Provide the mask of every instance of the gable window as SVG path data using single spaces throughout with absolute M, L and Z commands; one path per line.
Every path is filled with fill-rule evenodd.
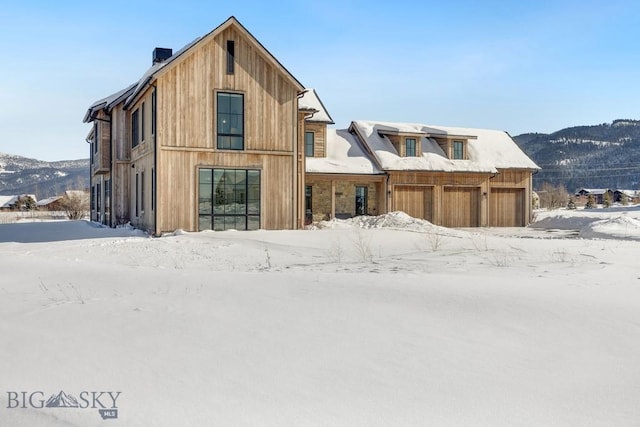
M 256 230 L 260 228 L 260 170 L 242 169 L 218 169 L 202 168 L 199 172 L 199 230 L 214 230 L 219 231 L 231 229 L 242 230 Z
M 305 132 L 305 156 L 310 157 L 314 157 L 314 149 L 315 144 L 314 142 L 315 136 L 314 132 Z
M 408 157 L 415 157 L 416 155 L 416 139 L 414 138 L 406 138 L 405 141 L 405 156 Z
M 235 45 L 233 40 L 227 40 L 226 44 L 227 50 L 227 74 L 234 74 L 235 51 Z
M 132 147 L 136 147 L 138 145 L 139 141 L 139 126 L 138 109 L 137 109 L 132 113 L 131 124 L 131 141 Z
M 453 141 L 453 159 L 464 159 L 464 145 L 463 141 Z
M 234 93 L 218 92 L 217 95 L 217 149 L 240 150 L 244 150 L 244 98 L 243 94 Z

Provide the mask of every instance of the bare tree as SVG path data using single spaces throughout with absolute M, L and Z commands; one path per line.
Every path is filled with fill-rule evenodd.
M 65 212 L 67 216 L 70 220 L 77 220 L 82 218 L 88 214 L 89 208 L 89 194 L 84 191 L 67 191 L 61 200 L 60 206 Z
M 566 206 L 568 202 L 569 198 L 569 194 L 566 189 L 564 185 L 560 185 L 556 187 L 549 183 L 544 183 L 541 188 L 538 192 L 540 199 L 540 203 L 541 207 L 548 209 L 555 209 Z

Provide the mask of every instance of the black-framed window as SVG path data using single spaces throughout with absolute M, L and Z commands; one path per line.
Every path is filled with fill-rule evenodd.
M 145 208 L 145 173 L 143 170 L 140 174 L 140 209 L 144 214 Z
M 155 169 L 151 167 L 151 210 L 155 210 L 155 200 L 156 182 Z
M 101 184 L 97 182 L 96 187 L 96 221 L 98 222 L 102 222 L 101 213 L 101 202 L 102 198 L 101 189 Z
M 219 231 L 231 229 L 242 230 L 255 230 L 260 228 L 261 205 L 260 200 L 260 170 L 201 168 L 199 172 L 199 230 L 214 230 Z
M 313 222 L 313 212 L 312 199 L 313 187 L 309 185 L 305 187 L 305 224 L 309 224 Z
M 315 144 L 315 133 L 313 132 L 308 131 L 306 132 L 305 133 L 305 156 L 309 157 L 313 157 L 314 156 Z
M 155 87 L 154 87 L 152 91 L 151 98 L 151 135 L 154 136 L 156 135 L 156 122 L 157 100 L 157 91 Z
M 141 124 L 140 126 L 141 142 L 145 142 L 145 104 L 146 103 L 142 102 L 140 110 L 141 110 L 141 116 L 140 120 Z
M 244 95 L 236 93 L 218 92 L 217 95 L 217 149 L 244 150 Z
M 227 74 L 234 74 L 235 58 L 235 44 L 233 40 L 227 40 L 226 44 L 227 50 Z
M 416 139 L 414 138 L 406 138 L 405 141 L 405 156 L 408 157 L 415 157 L 416 155 Z
M 105 180 L 104 185 L 104 213 L 105 211 L 104 219 L 104 223 L 106 224 L 110 224 L 110 217 L 111 195 L 111 180 Z
M 94 154 L 98 153 L 99 133 L 99 122 L 95 121 L 94 124 L 93 146 Z
M 355 190 L 355 215 L 367 215 L 368 197 L 368 186 L 356 186 Z
M 464 145 L 463 141 L 453 141 L 453 159 L 464 159 Z
M 139 141 L 139 110 L 137 109 L 132 113 L 131 124 L 131 141 L 132 147 L 136 147 L 138 145 Z

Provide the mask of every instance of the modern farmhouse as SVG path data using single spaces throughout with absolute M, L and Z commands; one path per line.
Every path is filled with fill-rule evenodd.
M 174 53 L 171 49 L 155 48 L 152 65 L 136 83 L 91 105 L 83 120 L 94 125 L 88 137 L 91 156 L 91 220 L 112 226 L 128 222 L 154 234 L 181 229 L 190 231 L 209 230 L 297 229 L 314 220 L 386 213 L 397 209 L 440 225 L 455 227 L 500 226 L 524 226 L 531 218 L 532 173 L 538 169 L 506 132 L 413 124 L 355 121 L 345 130 L 327 128 L 334 122 L 315 90 L 307 89 L 234 18 L 230 18 L 217 28 Z

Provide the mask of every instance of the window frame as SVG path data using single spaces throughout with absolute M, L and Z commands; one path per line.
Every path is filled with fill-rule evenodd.
M 235 68 L 235 40 L 226 40 L 226 56 L 227 64 L 226 73 L 232 75 L 230 74 L 234 74 Z
M 355 185 L 355 208 L 354 210 L 355 216 L 368 215 L 368 185 Z M 360 214 L 358 208 L 358 200 L 360 196 L 364 199 L 361 203 L 363 208 Z M 359 196 L 359 189 L 363 189 L 363 194 Z
M 465 158 L 465 145 L 464 141 L 460 140 L 453 140 L 452 143 L 452 157 L 450 157 L 454 160 L 464 160 Z
M 305 131 L 305 140 L 304 138 L 305 146 L 305 156 L 308 157 L 315 157 L 315 132 L 311 131 Z M 310 135 L 310 144 L 308 138 Z
M 413 137 L 409 137 L 405 138 L 405 157 L 417 157 L 417 139 Z M 413 146 L 411 150 L 412 154 L 409 154 L 410 148 L 409 150 L 410 145 L 410 141 L 411 141 Z
M 245 150 L 245 94 L 241 92 L 225 91 L 216 91 L 216 115 L 216 149 L 221 150 L 225 150 L 240 151 Z M 239 97 L 241 104 L 241 114 L 234 114 L 231 112 L 221 112 L 221 98 L 225 96 L 231 97 Z M 235 118 L 240 120 L 241 122 L 237 132 L 220 132 L 221 125 L 221 121 L 224 120 L 224 116 L 228 116 L 227 119 Z M 221 138 L 239 138 L 241 143 L 239 147 L 234 148 L 230 139 L 228 143 L 223 143 Z
M 134 148 L 138 146 L 139 142 L 139 109 L 135 109 L 132 114 L 131 119 L 131 147 Z

